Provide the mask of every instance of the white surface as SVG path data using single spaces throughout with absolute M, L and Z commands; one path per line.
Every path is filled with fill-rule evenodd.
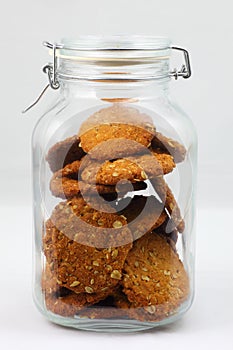
M 31 246 L 32 240 L 30 215 L 32 210 L 28 207 L 0 207 L 2 230 L 0 263 L 1 268 L 0 329 L 0 346 L 2 350 L 21 349 L 25 350 L 70 349 L 100 350 L 107 349 L 115 350 L 124 349 L 200 349 L 220 350 L 223 346 L 224 350 L 232 349 L 233 339 L 233 278 L 232 274 L 233 258 L 232 250 L 233 242 L 233 234 L 229 234 L 232 211 L 227 208 L 223 211 L 217 210 L 203 210 L 199 211 L 197 250 L 196 298 L 192 307 L 183 319 L 172 325 L 155 330 L 140 333 L 124 334 L 99 334 L 63 328 L 52 324 L 45 320 L 33 305 L 31 295 Z

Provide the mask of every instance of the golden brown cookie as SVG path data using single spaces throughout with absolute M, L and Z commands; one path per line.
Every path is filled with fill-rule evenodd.
M 102 142 L 98 144 L 89 151 L 88 154 L 92 159 L 99 162 L 116 159 L 129 157 L 129 156 L 141 154 L 145 153 L 149 148 L 136 141 L 131 139 L 127 139 L 123 137 L 119 137 L 117 138 L 111 138 Z M 129 128 L 128 124 L 127 126 L 128 130 Z M 104 129 L 102 126 L 100 129 Z M 138 129 L 141 130 L 141 128 Z
M 48 295 L 51 294 L 56 294 L 58 291 L 60 287 L 57 281 L 56 275 L 55 275 L 52 273 L 53 265 L 52 263 L 51 266 L 49 264 L 45 264 L 45 265 L 42 272 L 41 280 L 41 284 L 42 292 Z
M 117 288 L 117 289 L 113 291 L 111 295 L 106 298 L 106 299 L 101 301 L 96 304 L 86 308 L 82 309 L 78 314 L 82 317 L 87 317 L 91 319 L 105 319 L 118 318 L 116 319 L 123 318 L 129 318 L 130 316 L 130 304 L 126 297 L 121 290 L 121 288 Z
M 179 232 L 183 232 L 185 228 L 185 223 L 181 216 L 180 210 L 178 205 L 172 192 L 170 188 L 167 185 L 167 189 L 166 194 L 167 194 L 166 201 L 166 208 L 168 211 L 170 215 L 171 219 L 168 223 L 167 228 L 166 228 L 168 232 L 170 232 L 175 228 L 177 228 Z
M 185 159 L 186 151 L 185 147 L 178 142 L 171 139 L 158 132 L 155 132 L 155 135 L 153 139 L 151 144 L 152 148 L 156 150 L 156 149 L 160 148 L 162 151 L 167 152 L 167 153 L 172 155 L 176 163 L 182 162 Z
M 81 161 L 75 161 L 72 163 L 67 165 L 62 169 L 54 173 L 51 179 L 50 184 L 50 190 L 54 196 L 66 199 L 71 198 L 78 195 L 80 192 L 84 195 L 109 194 L 120 193 L 124 195 L 126 193 L 130 190 L 128 183 L 124 184 L 121 184 L 117 187 L 114 185 L 89 184 L 78 180 L 78 174 L 80 167 Z M 132 185 L 131 190 L 135 191 L 144 189 L 148 186 L 143 182 L 138 182 L 133 184 Z
M 125 262 L 124 269 L 125 274 L 122 281 L 123 291 L 131 303 L 133 308 L 143 308 L 142 312 L 146 315 L 146 319 L 151 320 L 165 317 L 176 310 L 188 296 L 189 292 L 189 282 L 188 277 L 183 265 L 178 256 L 164 238 L 152 232 L 145 235 L 134 243 L 133 247 L 129 253 Z
M 42 273 L 42 289 L 45 298 L 45 302 L 47 309 L 54 313 L 58 314 L 65 317 L 72 316 L 76 314 L 86 306 L 88 306 L 98 302 L 101 300 L 106 298 L 111 291 L 105 291 L 98 293 L 91 293 L 93 294 L 85 293 L 80 293 L 78 294 L 64 287 L 62 287 L 57 283 L 57 279 L 47 263 Z
M 172 156 L 162 153 L 152 151 L 148 154 L 147 154 L 104 162 L 105 163 L 92 162 L 86 166 L 83 162 L 83 170 L 81 176 L 83 181 L 89 183 L 93 183 L 107 185 L 116 185 L 120 181 L 125 180 L 129 181 L 133 183 L 143 181 L 147 179 L 166 174 L 172 171 L 175 166 Z
M 124 124 L 110 123 L 112 124 L 105 124 L 97 126 L 80 136 L 82 148 L 94 158 L 99 160 L 100 159 L 112 159 L 122 157 L 129 155 L 136 154 L 142 151 L 143 147 L 149 147 L 153 138 L 153 134 L 143 128 L 134 125 Z M 126 140 L 131 140 L 135 142 L 130 142 L 130 149 L 129 144 Z M 111 142 L 112 139 L 118 140 L 117 141 Z M 96 150 L 102 149 L 101 153 Z M 97 145 L 100 145 L 100 147 L 96 148 Z M 92 148 L 94 150 L 91 152 Z
M 122 308 L 118 308 L 115 306 L 104 306 L 100 304 L 100 305 L 97 306 L 95 305 L 85 308 L 78 312 L 78 314 L 81 318 L 83 317 L 93 319 L 117 319 L 124 318 L 128 316 L 128 310 L 126 310 Z
M 163 204 L 158 201 L 154 196 L 147 196 L 149 197 L 141 196 L 134 196 L 129 205 L 119 212 L 126 218 L 128 223 L 128 227 L 132 233 L 134 240 L 138 239 L 145 234 L 157 228 L 165 222 L 167 215 L 164 210 Z
M 149 115 L 144 113 L 133 107 L 126 104 L 120 103 L 113 103 L 112 105 L 101 109 L 97 111 L 85 120 L 82 124 L 79 131 L 79 135 L 82 135 L 93 128 L 100 125 L 107 125 L 110 123 L 115 123 L 124 124 L 135 125 L 139 127 L 142 127 L 147 130 L 154 134 L 155 134 L 155 128 L 153 124 L 153 121 Z
M 185 227 L 185 223 L 181 215 L 181 213 L 177 202 L 171 190 L 163 178 L 163 177 L 153 179 L 151 179 L 150 182 L 154 188 L 157 193 L 164 203 L 164 200 L 163 193 L 166 193 L 165 208 L 170 218 L 171 219 L 167 221 L 167 225 L 165 230 L 167 234 L 168 233 L 173 231 L 177 228 L 180 233 L 184 232 Z
M 73 162 L 73 161 L 81 159 L 85 154 L 84 150 L 78 145 L 80 144 L 80 140 L 77 136 L 73 136 L 68 138 L 63 141 L 57 143 L 50 148 L 46 157 L 47 162 L 48 161 L 51 171 L 54 172 Z
M 50 189 L 53 195 L 57 197 L 66 198 L 70 198 L 77 195 L 80 192 L 78 178 L 78 174 L 81 162 L 78 160 L 71 163 L 72 164 L 67 164 L 64 168 L 59 170 L 54 173 L 51 179 L 50 184 Z
M 92 157 L 96 159 L 112 159 L 126 156 L 132 154 L 138 153 L 141 149 L 141 146 L 149 147 L 155 131 L 152 120 L 148 115 L 141 113 L 136 109 L 131 107 L 127 107 L 121 104 L 114 104 L 110 107 L 104 108 L 90 116 L 82 125 L 80 128 L 79 134 L 81 141 L 82 148 L 88 153 L 98 145 L 102 144 L 104 141 L 104 147 L 101 148 L 101 152 L 93 152 Z M 132 140 L 131 146 L 129 147 L 127 140 Z M 108 141 L 110 140 L 117 140 L 114 142 Z
M 147 184 L 144 182 L 138 182 L 130 184 L 127 182 L 125 183 L 123 182 L 116 185 L 113 185 L 89 184 L 82 181 L 80 185 L 81 192 L 85 195 L 89 195 L 91 196 L 96 194 L 97 193 L 104 195 L 110 194 L 115 195 L 113 194 L 124 196 L 127 192 L 143 190 L 147 188 Z
M 72 293 L 65 296 L 58 297 L 55 295 L 49 295 L 45 294 L 45 303 L 47 310 L 64 317 L 71 317 L 78 313 L 79 310 L 82 309 L 83 305 L 87 305 L 87 301 L 83 297 L 83 292 L 80 298 L 80 294 L 78 294 Z
M 69 201 L 63 202 L 56 206 L 51 217 L 46 224 L 46 233 L 43 240 L 44 253 L 49 264 L 53 264 L 54 273 L 57 277 L 57 283 L 77 293 L 81 293 L 85 292 L 89 294 L 106 291 L 116 286 L 119 282 L 122 276 L 122 269 L 126 257 L 132 246 L 132 235 L 126 225 L 127 223 L 124 217 L 112 212 L 113 208 L 107 205 L 103 205 L 103 211 L 98 211 L 92 208 L 84 201 L 82 197 L 74 197 Z
M 178 232 L 177 228 L 175 228 L 171 231 L 167 232 L 167 228 L 168 224 L 171 219 L 168 216 L 161 226 L 159 226 L 159 227 L 154 230 L 155 233 L 161 235 L 167 242 L 172 248 L 176 253 L 177 249 L 176 251 L 176 245 L 178 238 Z

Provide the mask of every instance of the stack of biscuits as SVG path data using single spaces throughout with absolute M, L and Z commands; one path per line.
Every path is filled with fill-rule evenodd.
M 189 297 L 189 282 L 187 274 L 176 249 L 176 245 L 179 233 L 183 233 L 185 226 L 180 210 L 172 192 L 165 180 L 166 174 L 171 173 L 177 164 L 185 159 L 186 149 L 178 142 L 166 137 L 157 131 L 150 117 L 134 108 L 115 103 L 109 107 L 99 110 L 84 121 L 77 134 L 55 144 L 49 149 L 46 159 L 53 174 L 49 184 L 52 195 L 61 199 L 44 225 L 43 246 L 45 261 L 42 277 L 42 289 L 47 310 L 64 317 L 84 317 L 102 319 L 125 318 L 148 322 L 159 321 L 176 313 L 180 305 Z

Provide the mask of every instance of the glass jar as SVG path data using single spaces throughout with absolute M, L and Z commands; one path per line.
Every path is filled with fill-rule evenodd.
M 172 49 L 170 41 L 164 38 L 132 36 L 93 37 L 87 36 L 72 40 L 63 40 L 60 45 L 45 43 L 53 57 L 53 64 L 47 65 L 43 70 L 48 73 L 50 87 L 61 91 L 57 98 L 39 120 L 33 134 L 33 160 L 35 259 L 34 300 L 40 311 L 54 323 L 80 329 L 100 331 L 133 331 L 147 329 L 175 321 L 185 313 L 192 303 L 194 287 L 194 252 L 196 165 L 197 144 L 196 135 L 192 122 L 170 98 L 168 86 L 172 77 L 190 77 L 189 55 L 184 49 L 174 48 L 184 53 L 186 63 L 180 71 L 170 71 L 169 62 Z

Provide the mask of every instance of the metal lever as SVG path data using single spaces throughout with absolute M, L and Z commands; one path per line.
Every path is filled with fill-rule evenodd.
M 185 64 L 183 64 L 180 70 L 174 69 L 174 70 L 170 72 L 170 76 L 174 77 L 177 81 L 178 77 L 182 77 L 187 80 L 191 75 L 191 67 L 190 62 L 189 55 L 188 51 L 182 48 L 178 47 L 172 47 L 173 50 L 178 50 L 183 52 L 184 56 Z
M 55 90 L 59 89 L 60 85 L 59 81 L 57 79 L 57 62 L 56 49 L 60 47 L 56 44 L 57 43 L 51 44 L 47 42 L 44 42 L 44 45 L 47 47 L 51 48 L 53 52 L 53 63 L 48 64 L 43 67 L 43 72 L 47 74 L 48 76 L 49 84 L 46 85 L 36 100 L 30 105 L 21 112 L 24 114 L 27 112 L 37 104 L 45 93 L 48 88 L 50 87 Z

